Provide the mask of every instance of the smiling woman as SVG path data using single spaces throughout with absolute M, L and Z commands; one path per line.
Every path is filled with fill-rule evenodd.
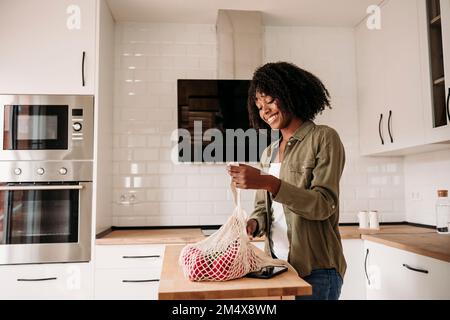
M 324 125 L 315 125 L 313 119 L 327 107 L 330 107 L 329 92 L 316 76 L 290 63 L 278 62 L 265 65 L 256 70 L 249 89 L 248 102 L 248 110 L 251 123 L 256 129 L 269 127 L 281 131 L 281 139 L 268 147 L 262 155 L 261 164 L 265 172 L 246 165 L 230 166 L 228 171 L 236 187 L 243 189 L 256 189 L 255 208 L 247 223 L 247 233 L 251 236 L 259 236 L 266 235 L 266 252 L 275 258 L 286 259 L 297 271 L 300 276 L 313 286 L 313 294 L 306 299 L 338 299 L 343 282 L 346 266 L 338 227 L 339 215 L 339 184 L 345 162 L 345 152 L 338 134 L 334 129 Z

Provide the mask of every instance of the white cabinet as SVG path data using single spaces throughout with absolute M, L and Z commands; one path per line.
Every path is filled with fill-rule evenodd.
M 369 30 L 365 20 L 357 27 L 356 32 L 359 113 L 360 133 L 361 137 L 360 144 L 362 155 L 377 155 L 410 148 L 424 143 L 423 114 L 421 100 L 421 78 L 417 0 L 387 0 L 381 8 L 381 30 Z
M 14 299 L 25 300 L 30 299 L 34 300 L 55 299 L 84 299 L 88 300 L 93 298 L 93 268 L 91 264 L 85 263 L 72 263 L 68 264 L 51 264 L 0 266 L 0 281 L 1 285 L 0 296 L 0 300 L 9 299 Z
M 370 241 L 364 241 L 364 248 L 366 257 L 365 262 L 366 281 L 367 291 L 367 299 L 372 300 L 407 300 L 430 299 L 450 299 L 450 263 L 423 256 Z
M 158 291 L 165 245 L 96 245 L 96 252 L 95 281 L 95 299 L 122 300 L 154 300 L 158 299 Z
M 347 263 L 347 270 L 345 275 L 341 292 L 340 300 L 362 300 L 366 299 L 366 292 L 364 268 L 363 240 L 359 239 L 343 239 L 342 242 L 344 255 Z
M 96 50 L 96 16 L 97 0 L 3 0 L 0 3 L 0 93 L 5 94 L 94 94 Z
M 425 131 L 425 139 L 427 143 L 442 144 L 444 147 L 446 142 L 450 140 L 450 34 L 450 0 L 425 0 L 419 2 L 418 6 L 419 12 L 420 36 L 421 47 L 422 83 Z

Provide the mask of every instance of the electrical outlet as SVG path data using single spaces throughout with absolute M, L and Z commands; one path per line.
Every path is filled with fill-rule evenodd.
M 411 198 L 409 198 L 413 201 L 421 201 L 422 199 L 422 195 L 421 193 L 417 191 L 418 192 L 411 192 Z

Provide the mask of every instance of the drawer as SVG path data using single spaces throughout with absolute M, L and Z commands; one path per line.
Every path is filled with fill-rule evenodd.
M 160 274 L 160 269 L 97 269 L 95 277 L 95 299 L 100 300 L 156 300 L 158 297 L 158 293 Z
M 48 299 L 92 299 L 93 295 L 93 267 L 89 264 L 40 264 L 38 265 L 24 265 L 4 266 L 0 267 L 0 281 L 2 289 L 0 291 L 0 299 L 18 299 L 22 300 L 31 299 L 43 300 Z
M 161 268 L 162 264 L 165 245 L 97 245 L 96 248 L 95 258 L 96 264 L 96 269 L 134 268 Z

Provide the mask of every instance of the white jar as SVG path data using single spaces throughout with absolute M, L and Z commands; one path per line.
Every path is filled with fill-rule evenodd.
M 360 211 L 358 214 L 359 228 L 362 229 L 368 229 L 369 227 L 369 213 L 366 211 Z
M 378 230 L 380 229 L 379 222 L 379 215 L 378 211 L 374 210 L 369 212 L 369 221 L 370 229 L 374 229 Z

